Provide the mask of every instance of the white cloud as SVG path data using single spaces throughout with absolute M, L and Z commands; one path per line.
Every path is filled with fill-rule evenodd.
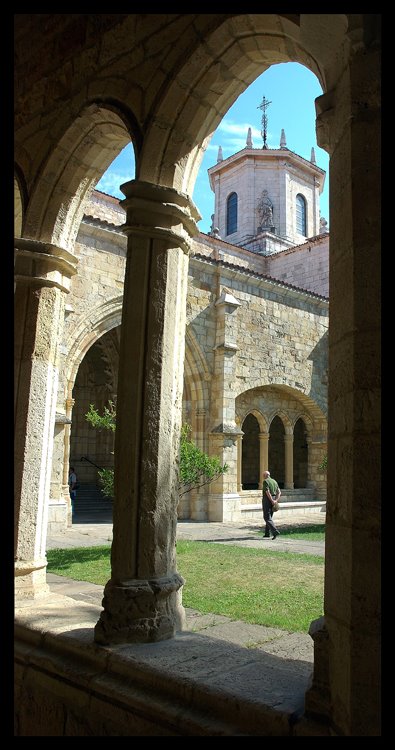
M 255 138 L 261 141 L 261 135 L 260 131 L 255 127 L 249 123 L 237 123 L 231 120 L 224 118 L 219 125 L 217 130 L 226 133 L 230 133 L 233 135 L 239 136 L 244 139 L 244 144 L 247 137 L 248 128 L 251 127 L 252 136 L 253 140 Z
M 96 187 L 98 190 L 104 192 L 113 196 L 123 198 L 125 197 L 119 188 L 120 185 L 128 181 L 133 178 L 132 175 L 126 173 L 114 172 L 108 171 L 110 172 L 105 173 L 97 184 Z
M 233 154 L 246 147 L 248 128 L 251 127 L 251 131 L 254 148 L 262 148 L 262 136 L 259 129 L 247 123 L 237 123 L 231 120 L 225 118 L 219 125 L 215 134 L 216 143 L 209 143 L 207 147 L 207 151 L 217 153 L 220 144 L 222 147 L 223 154 L 227 156 Z M 268 132 L 267 137 L 269 148 L 279 148 L 279 143 L 271 144 L 272 134 Z

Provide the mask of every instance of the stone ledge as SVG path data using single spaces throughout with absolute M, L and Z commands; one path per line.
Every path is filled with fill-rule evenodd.
M 100 607 L 57 595 L 17 611 L 15 659 L 21 678 L 17 686 L 19 697 L 17 713 L 21 736 L 26 736 L 26 723 L 43 721 L 40 706 L 42 699 L 54 704 L 48 710 L 52 716 L 62 716 L 61 726 L 51 728 L 56 735 L 134 736 L 154 734 L 180 736 L 292 736 L 303 715 L 304 697 L 310 681 L 311 666 L 308 662 L 282 658 L 266 650 L 263 642 L 258 649 L 244 648 L 216 637 L 185 631 L 177 634 L 175 638 L 152 644 L 130 644 L 103 648 L 93 642 L 93 628 L 100 614 Z M 68 730 L 70 716 L 79 725 L 78 731 Z M 48 730 L 44 727 L 37 727 L 34 733 L 43 734 Z M 36 705 L 37 716 L 31 715 Z M 24 706 L 30 699 L 34 705 Z M 88 719 L 84 707 L 89 706 Z M 323 726 L 322 735 L 328 734 Z

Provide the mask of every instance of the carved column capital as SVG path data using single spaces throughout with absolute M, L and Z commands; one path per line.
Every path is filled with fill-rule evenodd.
M 77 259 L 72 253 L 56 245 L 25 238 L 15 238 L 14 242 L 15 252 L 15 281 L 20 284 L 40 287 L 56 287 L 67 294 L 70 290 L 70 280 L 77 272 Z
M 133 180 L 123 184 L 121 188 L 126 197 L 121 203 L 127 215 L 123 230 L 128 235 L 135 235 L 158 239 L 169 243 L 169 247 L 178 246 L 188 255 L 191 245 L 191 239 L 198 234 L 198 228 L 196 223 L 201 217 L 195 205 L 187 195 L 169 187 L 158 186 L 144 181 Z

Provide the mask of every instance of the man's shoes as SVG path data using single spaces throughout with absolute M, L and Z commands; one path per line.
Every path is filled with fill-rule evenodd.
M 263 538 L 270 538 L 270 534 L 264 534 Z
M 278 535 L 279 537 L 280 533 L 278 530 L 277 533 L 276 531 L 272 537 L 273 540 L 277 538 Z

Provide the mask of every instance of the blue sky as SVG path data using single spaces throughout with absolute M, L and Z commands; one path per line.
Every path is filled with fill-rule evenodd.
M 230 108 L 214 133 L 203 158 L 192 197 L 202 216 L 198 225 L 201 232 L 209 232 L 211 224 L 211 216 L 214 211 L 214 195 L 210 188 L 207 172 L 208 168 L 216 164 L 218 148 L 221 144 L 224 159 L 245 147 L 248 127 L 252 128 L 253 148 L 262 148 L 261 125 L 262 111 L 258 109 L 264 95 L 271 103 L 268 110 L 267 144 L 269 148 L 279 148 L 281 129 L 285 130 L 287 148 L 310 161 L 311 147 L 315 148 L 316 164 L 327 172 L 324 188 L 320 198 L 321 215 L 327 219 L 329 226 L 329 183 L 328 179 L 329 155 L 317 146 L 315 130 L 315 98 L 322 94 L 320 83 L 314 74 L 306 68 L 296 63 L 285 63 L 273 66 L 255 80 Z M 132 145 L 128 145 L 112 163 L 97 185 L 98 189 L 115 197 L 125 198 L 119 189 L 120 184 L 134 178 L 135 174 L 134 157 Z

